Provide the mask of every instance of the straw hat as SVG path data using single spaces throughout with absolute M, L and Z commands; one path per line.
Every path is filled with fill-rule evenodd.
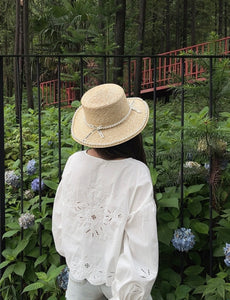
M 149 109 L 147 103 L 140 98 L 133 97 L 127 99 L 123 88 L 115 84 L 109 83 L 105 84 L 99 85 L 87 91 L 81 99 L 81 106 L 76 111 L 73 117 L 72 122 L 71 134 L 74 140 L 83 145 L 95 148 L 103 148 L 117 145 L 129 140 L 139 134 L 147 124 L 149 116 Z

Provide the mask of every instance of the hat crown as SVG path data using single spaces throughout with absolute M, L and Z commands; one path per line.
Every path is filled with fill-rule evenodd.
M 129 103 L 127 99 L 123 89 L 119 86 L 115 84 L 102 84 L 91 89 L 86 92 L 81 99 L 81 103 L 84 111 L 85 121 L 89 124 L 95 126 L 108 126 L 113 125 L 121 121 L 128 113 L 130 108 Z

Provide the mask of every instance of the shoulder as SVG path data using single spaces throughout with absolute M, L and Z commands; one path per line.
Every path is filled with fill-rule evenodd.
M 76 152 L 68 157 L 68 158 L 65 165 L 64 172 L 65 173 L 75 166 L 79 161 L 81 161 L 84 155 L 84 151 L 78 151 L 80 152 Z
M 84 156 L 84 152 L 86 151 L 79 151 L 77 152 L 76 152 L 69 156 L 69 157 L 66 164 L 67 164 L 72 161 L 82 159 Z
M 138 177 L 145 177 L 149 179 L 151 178 L 150 171 L 147 165 L 142 162 L 138 160 L 134 159 L 130 158 L 132 159 L 129 159 L 129 165 L 132 170 L 135 176 L 136 175 Z

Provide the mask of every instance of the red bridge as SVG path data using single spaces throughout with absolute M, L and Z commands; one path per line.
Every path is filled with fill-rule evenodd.
M 156 90 L 166 90 L 170 86 L 179 84 L 182 71 L 182 60 L 177 56 L 190 55 L 212 54 L 221 55 L 230 54 L 230 36 L 214 41 L 216 42 L 208 42 L 159 54 L 157 58 L 156 71 Z M 154 88 L 154 74 L 153 59 L 150 57 L 146 57 L 142 59 L 143 68 L 142 73 L 141 94 L 153 92 Z M 52 105 L 58 103 L 58 79 L 40 83 L 40 86 L 42 94 L 42 100 L 44 105 Z M 184 60 L 184 75 L 186 80 L 204 80 L 204 75 L 205 69 L 193 58 L 186 58 Z M 77 88 L 76 83 L 69 81 L 61 81 L 60 92 L 61 90 L 61 103 L 66 106 L 70 105 L 72 101 L 79 99 L 79 88 Z M 95 74 L 97 67 L 96 63 L 87 67 L 90 69 L 89 75 L 85 77 L 85 84 L 89 85 L 93 85 L 97 84 L 97 80 Z M 134 81 L 136 69 L 136 60 L 132 60 L 130 64 L 130 72 L 131 90 Z M 124 73 L 127 74 L 127 63 L 124 68 Z M 126 79 L 128 75 L 124 75 Z

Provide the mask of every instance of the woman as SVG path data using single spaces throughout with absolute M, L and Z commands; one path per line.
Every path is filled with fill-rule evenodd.
M 55 198 L 53 212 L 52 228 L 56 248 L 60 255 L 64 256 L 69 270 L 69 280 L 66 295 L 67 300 L 97 300 L 101 299 L 120 300 L 147 300 L 152 299 L 150 293 L 158 272 L 158 246 L 156 222 L 156 207 L 153 198 L 153 189 L 149 170 L 147 166 L 141 136 L 141 132 L 147 124 L 149 116 L 148 104 L 139 98 L 126 98 L 124 91 L 120 86 L 113 84 L 103 84 L 89 90 L 83 95 L 80 108 L 75 112 L 72 123 L 72 137 L 76 141 L 90 149 L 74 153 L 67 161 Z

